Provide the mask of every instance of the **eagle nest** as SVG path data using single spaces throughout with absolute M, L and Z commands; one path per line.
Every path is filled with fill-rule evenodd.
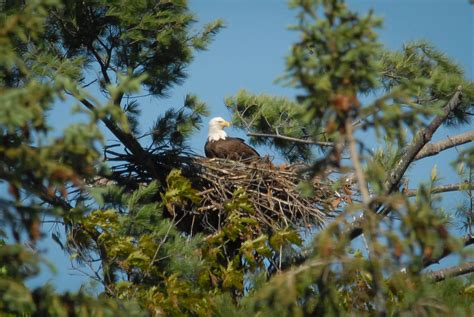
M 184 231 L 191 233 L 206 231 L 213 232 L 219 230 L 228 213 L 229 203 L 233 201 L 238 193 L 245 195 L 245 199 L 253 206 L 245 211 L 245 217 L 253 219 L 269 229 L 288 227 L 309 229 L 315 226 L 321 227 L 336 207 L 335 201 L 337 196 L 328 179 L 324 180 L 316 177 L 312 178 L 302 172 L 302 165 L 284 165 L 276 167 L 267 159 L 254 159 L 250 161 L 235 161 L 215 158 L 211 159 L 198 157 L 187 162 L 187 168 L 183 168 L 183 173 L 191 182 L 194 189 L 198 190 L 201 201 L 200 206 L 181 206 L 176 212 L 177 219 L 181 219 L 181 226 Z M 303 196 L 298 188 L 303 180 L 312 185 L 312 195 Z
M 178 227 L 184 233 L 193 235 L 197 233 L 213 233 L 220 230 L 227 219 L 233 203 L 238 199 L 247 203 L 247 208 L 240 208 L 242 216 L 257 221 L 265 231 L 288 227 L 309 229 L 322 226 L 328 218 L 332 216 L 340 203 L 346 200 L 343 190 L 342 196 L 334 191 L 332 180 L 311 177 L 310 173 L 305 173 L 305 165 L 273 165 L 268 158 L 258 158 L 242 161 L 191 156 L 154 154 L 153 161 L 156 165 L 155 169 L 159 171 L 161 185 L 166 183 L 166 176 L 174 169 L 181 170 L 183 176 L 191 182 L 192 188 L 198 192 L 201 202 L 167 204 L 166 214 L 175 220 Z M 112 156 L 106 159 L 113 160 L 119 159 L 127 163 L 114 166 L 112 178 L 96 180 L 95 184 L 104 185 L 111 181 L 129 188 L 137 188 L 139 184 L 146 184 L 153 180 L 136 161 L 132 155 L 110 152 Z M 304 180 L 306 188 L 311 187 L 310 195 L 302 195 L 299 188 Z M 166 188 L 160 190 L 165 193 Z

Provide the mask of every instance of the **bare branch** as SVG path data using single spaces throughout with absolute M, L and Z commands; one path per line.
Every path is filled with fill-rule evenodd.
M 311 139 L 304 139 L 287 136 L 279 134 L 275 134 L 259 133 L 248 132 L 246 136 L 255 137 L 266 137 L 285 140 L 300 143 L 316 145 L 331 147 L 335 145 L 333 144 L 335 143 L 331 142 L 315 141 Z
M 474 141 L 474 129 L 473 131 L 469 131 L 452 137 L 448 137 L 447 139 L 434 143 L 426 144 L 416 156 L 414 160 L 418 160 L 427 157 L 435 155 L 439 153 L 444 150 L 449 149 L 453 147 Z
M 96 80 L 98 79 L 96 79 L 92 80 L 92 81 L 88 83 L 83 85 L 84 86 L 81 86 L 82 89 L 83 87 L 83 89 L 88 87 L 98 81 Z
M 446 248 L 442 251 L 444 252 L 439 256 L 435 258 L 424 258 L 422 264 L 423 268 L 426 268 L 433 264 L 438 264 L 441 260 L 449 255 L 454 251 L 450 248 Z M 310 258 L 311 254 L 311 252 L 304 251 L 306 252 L 301 252 L 294 260 L 291 264 L 292 265 L 298 266 L 300 265 Z M 466 236 L 463 240 L 463 246 L 464 248 L 474 244 L 474 236 Z M 284 270 L 289 267 L 284 266 L 283 269 Z
M 466 182 L 465 183 L 451 184 L 433 187 L 430 192 L 432 194 L 448 192 L 465 190 L 474 189 L 474 183 L 470 183 Z M 408 197 L 412 197 L 417 195 L 418 191 L 418 189 L 412 189 L 405 192 L 405 193 Z
M 438 282 L 446 279 L 447 278 L 459 276 L 472 273 L 474 272 L 474 262 L 466 262 L 456 266 L 447 268 L 436 271 L 430 272 L 425 274 L 430 280 L 434 282 Z
M 101 69 L 102 74 L 104 77 L 105 82 L 108 84 L 112 83 L 111 82 L 110 78 L 107 72 L 107 67 L 106 63 L 95 49 L 92 44 L 90 45 L 88 45 L 88 47 L 89 51 L 93 54 Z
M 144 151 L 143 149 L 134 136 L 129 133 L 125 132 L 121 129 L 111 120 L 107 118 L 102 118 L 102 120 L 107 127 L 132 153 L 136 155 L 140 154 Z M 81 99 L 80 102 L 90 110 L 95 112 L 95 106 L 89 101 L 85 99 Z

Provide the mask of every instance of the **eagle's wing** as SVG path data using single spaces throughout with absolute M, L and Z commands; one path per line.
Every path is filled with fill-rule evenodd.
M 244 139 L 238 138 L 226 138 L 226 140 L 235 140 L 235 147 L 232 152 L 237 153 L 237 154 L 240 159 L 246 159 L 254 157 L 260 157 L 259 153 L 253 148 L 247 144 L 245 143 Z
M 254 157 L 260 157 L 257 151 L 245 143 L 243 139 L 239 138 L 227 137 L 228 138 L 215 141 L 207 141 L 205 145 L 205 153 L 207 157 L 212 158 L 214 157 L 231 159 L 234 160 L 246 159 Z

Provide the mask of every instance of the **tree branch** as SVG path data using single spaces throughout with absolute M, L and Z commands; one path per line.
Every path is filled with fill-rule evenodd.
M 432 194 L 448 192 L 465 190 L 474 189 L 474 183 L 470 183 L 466 182 L 465 183 L 451 184 L 438 186 L 431 188 L 430 194 L 431 193 Z M 406 196 L 411 197 L 416 196 L 418 192 L 418 189 L 412 189 L 405 192 Z
M 107 57 L 105 62 L 99 54 L 95 49 L 92 44 L 88 46 L 88 48 L 98 62 L 101 69 L 101 72 L 103 76 L 105 81 L 107 84 L 111 84 L 111 80 L 110 77 L 107 72 L 110 67 L 110 64 L 112 48 L 108 49 L 99 39 L 99 41 L 104 47 L 107 53 Z M 119 106 L 121 103 L 124 93 L 120 92 L 122 93 L 117 94 L 116 98 L 112 101 L 113 104 Z
M 365 179 L 359 156 L 356 147 L 356 143 L 353 134 L 353 126 L 350 118 L 345 120 L 346 138 L 349 146 L 350 156 L 355 172 L 362 198 L 364 207 L 368 207 L 370 202 L 370 198 L 366 180 Z M 385 316 L 386 306 L 383 294 L 383 290 L 384 286 L 383 277 L 380 267 L 376 262 L 371 261 L 369 269 L 373 277 L 373 290 L 375 291 L 376 305 L 379 316 Z M 368 242 L 364 240 L 366 243 L 369 260 L 371 256 L 378 257 L 379 253 L 374 246 L 373 236 L 375 228 L 373 228 L 368 234 L 370 238 Z
M 146 166 L 152 176 L 156 178 L 158 175 L 155 166 L 151 160 L 151 158 L 147 151 L 140 144 L 133 134 L 124 131 L 119 127 L 111 120 L 107 118 L 102 118 L 101 120 L 106 126 L 117 138 L 132 154 L 136 156 L 137 160 L 143 162 L 144 166 Z M 92 103 L 85 99 L 81 99 L 80 102 L 91 111 L 95 111 L 95 107 Z
M 420 151 L 431 139 L 434 133 L 439 127 L 444 122 L 451 112 L 459 106 L 461 97 L 462 96 L 461 87 L 459 86 L 457 90 L 445 106 L 444 106 L 442 115 L 437 115 L 430 123 L 429 125 L 417 133 L 410 144 L 404 149 L 404 153 L 396 167 L 389 173 L 384 183 L 385 191 L 387 195 L 393 192 L 397 187 L 404 174 L 416 156 Z M 348 237 L 352 240 L 356 238 L 362 234 L 362 225 L 366 220 L 364 214 L 350 224 L 349 228 L 346 230 Z M 379 212 L 383 217 L 389 213 L 389 209 L 383 208 Z
M 359 156 L 357 152 L 356 145 L 353 135 L 352 123 L 347 119 L 345 124 L 346 130 L 346 135 L 349 146 L 350 154 L 352 162 L 353 163 L 356 176 L 359 187 L 360 192 L 365 206 L 368 206 L 370 198 L 366 180 L 365 179 L 362 167 L 361 166 Z
M 104 62 L 98 53 L 95 49 L 91 43 L 88 47 L 89 51 L 92 53 L 99 64 L 102 73 L 104 77 L 105 82 L 108 84 L 112 83 L 111 82 L 110 78 L 107 72 L 107 68 L 106 62 Z
M 443 253 L 439 256 L 435 258 L 424 258 L 423 261 L 423 268 L 425 268 L 433 264 L 437 264 L 445 257 L 449 255 L 453 252 L 453 250 L 449 248 L 444 248 Z M 468 236 L 464 238 L 464 247 L 470 246 L 470 245 L 474 244 L 474 236 Z
M 474 129 L 473 131 L 469 131 L 446 139 L 435 143 L 427 144 L 423 147 L 419 153 L 415 156 L 414 160 L 419 160 L 423 158 L 435 155 L 444 150 L 460 145 L 474 141 Z
M 459 86 L 457 90 L 443 109 L 443 113 L 437 116 L 431 121 L 429 125 L 417 133 L 410 144 L 404 149 L 404 153 L 396 167 L 390 172 L 384 183 L 387 193 L 391 193 L 396 188 L 404 174 L 417 155 L 421 150 L 431 139 L 434 133 L 447 118 L 451 112 L 459 106 L 461 97 L 462 96 L 461 87 Z
M 426 276 L 433 282 L 438 282 L 446 279 L 447 278 L 459 276 L 466 274 L 473 273 L 474 271 L 474 262 L 466 262 L 456 266 L 447 268 L 436 271 L 430 272 L 423 274 Z
M 317 145 L 330 147 L 334 146 L 334 142 L 329 142 L 315 141 L 311 139 L 303 139 L 282 135 L 278 134 L 274 134 L 260 133 L 247 132 L 247 136 L 254 137 L 266 137 L 285 140 L 299 143 Z

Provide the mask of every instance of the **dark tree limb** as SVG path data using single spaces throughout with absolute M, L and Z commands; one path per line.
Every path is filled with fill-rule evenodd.
M 426 144 L 416 156 L 413 160 L 419 160 L 423 158 L 435 155 L 439 153 L 444 150 L 460 145 L 474 141 L 474 129 L 473 131 L 469 131 L 452 137 L 448 137 L 447 139 L 434 143 Z
M 451 184 L 433 187 L 430 192 L 432 194 L 448 192 L 465 190 L 474 189 L 474 183 L 470 183 L 466 182 L 466 183 Z M 418 190 L 416 189 L 412 189 L 405 192 L 406 196 L 411 197 L 416 196 L 418 192 Z
M 456 266 L 447 268 L 436 271 L 430 272 L 423 274 L 426 276 L 433 282 L 438 282 L 447 279 L 447 278 L 459 276 L 472 273 L 474 272 L 474 262 L 466 262 Z
M 143 162 L 143 164 L 148 170 L 152 177 L 157 178 L 159 176 L 157 172 L 154 164 L 151 159 L 151 155 L 143 148 L 134 135 L 129 132 L 124 131 L 113 121 L 105 117 L 101 119 L 106 126 L 117 138 L 132 154 L 136 156 L 137 160 Z M 85 99 L 80 99 L 81 103 L 87 108 L 92 111 L 94 111 L 95 107 L 92 103 Z
M 104 77 L 105 82 L 108 84 L 112 83 L 111 82 L 110 78 L 107 72 L 108 68 L 105 61 L 103 61 L 101 57 L 91 44 L 91 45 L 88 46 L 89 51 L 92 53 L 96 60 L 98 62 L 101 69 L 102 74 Z

